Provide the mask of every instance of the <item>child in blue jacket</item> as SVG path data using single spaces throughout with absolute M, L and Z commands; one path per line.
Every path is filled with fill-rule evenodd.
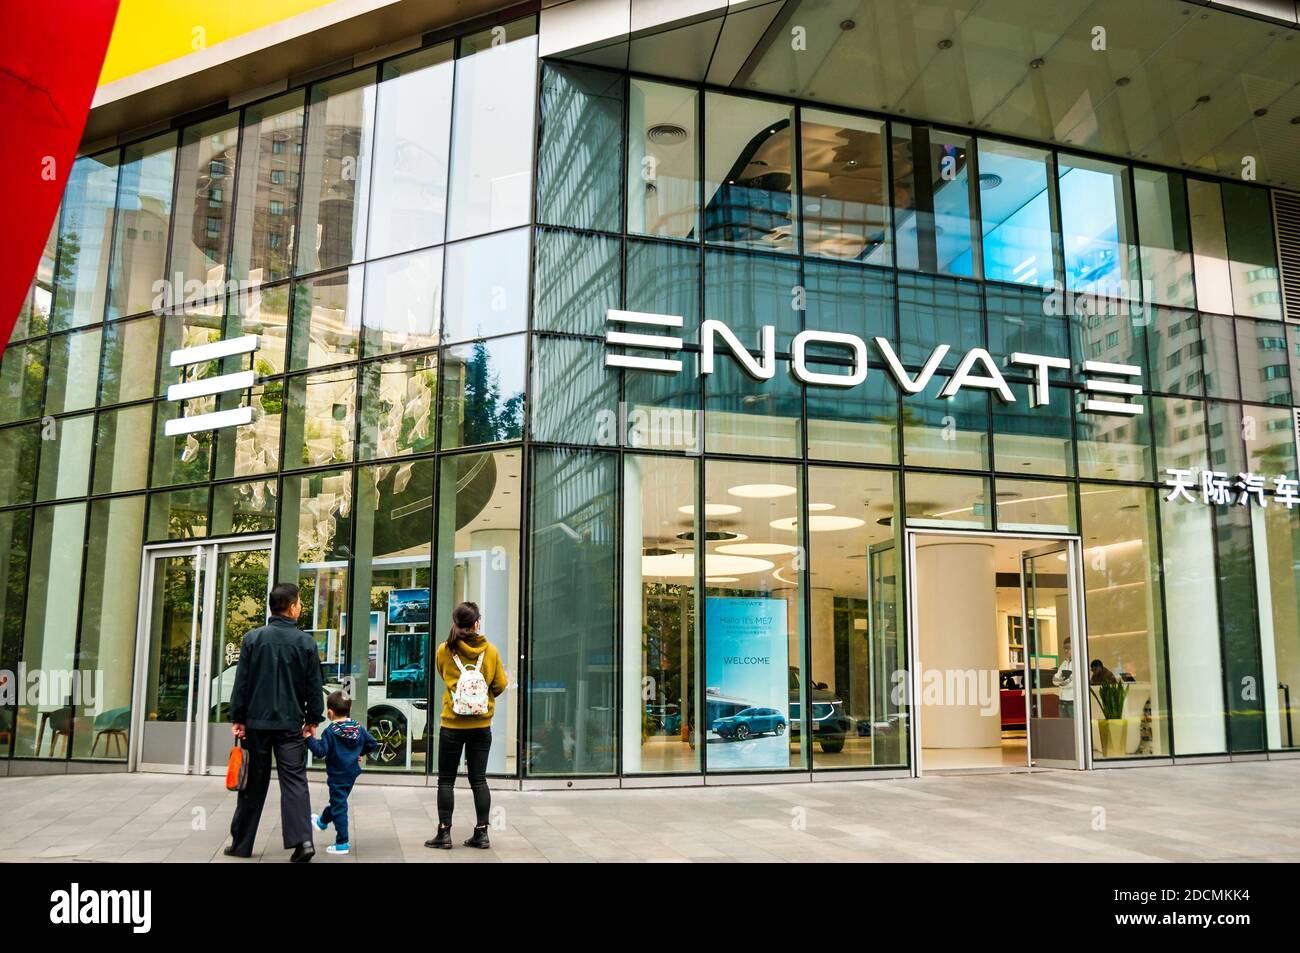
M 335 825 L 336 843 L 325 850 L 330 854 L 349 854 L 348 798 L 355 782 L 360 774 L 365 756 L 378 747 L 378 742 L 364 727 L 350 718 L 351 699 L 340 691 L 334 691 L 328 697 L 326 703 L 329 724 L 319 738 L 307 737 L 307 744 L 313 755 L 325 761 L 327 782 L 329 791 L 329 805 L 318 815 L 313 813 L 312 820 L 317 829 L 324 831 L 331 822 Z

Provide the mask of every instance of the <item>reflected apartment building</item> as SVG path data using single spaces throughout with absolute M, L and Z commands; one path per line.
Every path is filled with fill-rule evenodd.
M 1300 116 L 1296 4 L 1155 2 L 1130 11 L 1088 0 L 1045 14 L 1016 1 L 643 0 L 373 5 L 337 0 L 326 17 L 266 29 L 234 60 L 194 53 L 179 70 L 104 85 L 0 371 L 0 773 L 111 770 L 211 773 L 226 761 L 229 699 L 244 633 L 262 622 L 272 582 L 297 581 L 327 687 L 345 689 L 380 744 L 366 776 L 392 783 L 428 783 L 442 686 L 429 662 L 455 603 L 474 600 L 513 677 L 495 717 L 491 774 L 526 787 L 636 786 L 906 776 L 942 771 L 1069 770 L 1295 756 L 1300 725 L 1300 167 L 1283 134 Z

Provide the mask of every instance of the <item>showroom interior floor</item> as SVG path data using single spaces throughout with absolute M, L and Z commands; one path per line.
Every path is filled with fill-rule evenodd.
M 336 858 L 323 854 L 331 835 L 318 835 L 317 863 L 382 862 L 619 861 L 1300 861 L 1300 759 L 1067 772 L 988 774 L 874 781 L 679 788 L 494 793 L 493 850 L 432 851 L 421 846 L 435 826 L 434 790 L 424 787 L 365 785 L 352 795 L 353 855 Z M 225 791 L 223 779 L 146 774 L 97 774 L 0 778 L 0 859 L 11 861 L 230 861 L 221 854 L 236 796 Z M 278 830 L 278 796 L 273 783 L 258 838 L 256 860 L 285 862 Z M 324 786 L 312 783 L 313 805 L 323 806 Z M 470 808 L 469 791 L 457 790 L 459 811 Z M 468 835 L 469 821 L 463 813 L 454 833 Z
M 1011 733 L 1004 732 L 1002 744 L 998 747 L 984 748 L 923 748 L 921 763 L 924 771 L 951 770 L 1028 769 L 1027 744 L 1023 732 Z

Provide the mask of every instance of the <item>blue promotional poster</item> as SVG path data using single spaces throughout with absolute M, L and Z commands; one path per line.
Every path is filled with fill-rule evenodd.
M 705 600 L 707 656 L 706 665 L 706 709 L 709 768 L 788 768 L 789 697 L 787 603 L 779 599 L 712 597 Z

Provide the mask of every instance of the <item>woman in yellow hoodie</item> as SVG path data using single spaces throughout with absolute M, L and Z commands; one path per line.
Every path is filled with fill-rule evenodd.
M 496 698 L 508 687 L 507 673 L 497 650 L 482 634 L 480 610 L 474 602 L 463 602 L 452 611 L 452 624 L 448 639 L 437 648 L 435 664 L 445 686 L 441 709 L 439 744 L 437 801 L 439 823 L 436 836 L 424 843 L 426 847 L 444 849 L 452 848 L 450 831 L 454 806 L 454 785 L 463 750 L 476 811 L 476 824 L 473 836 L 463 842 L 466 847 L 489 848 L 490 793 L 486 778 L 486 770 L 491 744 L 491 726 Z M 486 711 L 478 714 L 460 714 L 455 711 L 453 696 L 464 673 L 476 669 L 487 685 Z

